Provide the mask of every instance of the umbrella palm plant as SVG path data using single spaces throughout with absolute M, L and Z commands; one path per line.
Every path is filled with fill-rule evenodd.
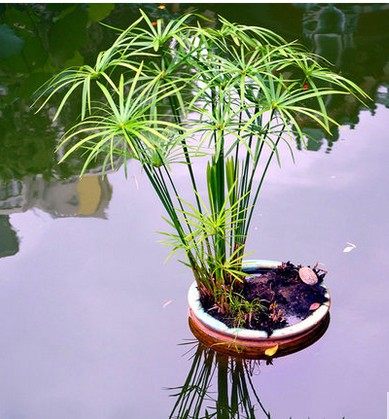
M 220 313 L 227 314 L 237 311 L 240 319 L 249 319 L 254 309 L 264 309 L 260 301 L 243 302 L 239 293 L 244 276 L 242 265 L 250 224 L 268 168 L 274 158 L 279 159 L 279 144 L 284 141 L 292 151 L 290 142 L 294 140 L 304 143 L 305 136 L 300 122 L 308 118 L 328 132 L 334 122 L 326 111 L 326 99 L 332 95 L 353 94 L 363 99 L 367 96 L 352 82 L 328 69 L 323 61 L 295 43 L 289 43 L 274 33 L 263 28 L 233 24 L 220 17 L 217 29 L 202 26 L 195 16 L 187 15 L 165 23 L 161 18 L 154 23 L 141 11 L 141 17 L 124 31 L 118 31 L 118 37 L 111 47 L 98 55 L 95 65 L 66 69 L 47 82 L 39 91 L 36 102 L 40 110 L 57 94 L 63 95 L 54 118 L 58 117 L 66 103 L 77 93 L 81 99 L 80 120 L 65 134 L 59 147 L 66 149 L 63 160 L 81 148 L 86 154 L 84 170 L 97 158 L 103 158 L 105 168 L 114 168 L 117 155 L 138 159 L 167 213 L 166 219 L 172 228 L 165 236 L 173 251 L 180 250 L 186 255 L 185 263 L 191 268 L 202 298 L 208 299 Z M 184 199 L 175 176 L 176 164 L 184 165 L 191 185 L 192 197 Z

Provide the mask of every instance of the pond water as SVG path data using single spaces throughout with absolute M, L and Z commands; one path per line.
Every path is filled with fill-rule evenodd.
M 273 166 L 256 213 L 249 245 L 252 256 L 310 264 L 320 260 L 330 270 L 327 279 L 333 300 L 330 325 L 324 336 L 312 346 L 290 356 L 273 359 L 273 364 L 229 362 L 197 346 L 187 324 L 186 292 L 192 280 L 189 271 L 175 260 L 164 263 L 168 250 L 160 244 L 157 232 L 165 229 L 162 209 L 135 161 L 128 162 L 128 179 L 122 169 L 102 180 L 97 168 L 81 181 L 77 176 L 81 163 L 75 160 L 57 168 L 54 147 L 67 121 L 52 125 L 49 113 L 36 116 L 29 109 L 32 91 L 51 74 L 68 65 L 91 61 L 110 41 L 110 31 L 97 23 L 103 21 L 123 28 L 133 21 L 138 5 L 0 5 L 0 377 L 0 419 L 118 418 L 183 418 L 189 402 L 201 404 L 202 391 L 209 390 L 203 405 L 218 418 L 238 417 L 228 412 L 227 383 L 240 383 L 242 408 L 248 410 L 239 417 L 263 417 L 303 419 L 386 419 L 389 387 L 388 349 L 389 288 L 387 247 L 389 235 L 388 213 L 389 51 L 389 5 L 346 4 L 336 7 L 328 5 L 202 4 L 196 7 L 212 18 L 218 12 L 231 20 L 270 27 L 291 40 L 297 39 L 327 57 L 371 95 L 376 103 L 366 110 L 350 100 L 331 104 L 332 113 L 342 124 L 330 140 L 311 128 L 317 139 L 306 151 L 296 152 L 296 165 L 284 157 L 282 167 Z M 153 14 L 183 13 L 190 5 L 166 5 L 165 9 L 147 3 L 143 7 Z M 198 391 L 178 392 L 188 378 Z M 212 375 L 201 380 L 197 374 L 199 370 Z M 350 243 L 356 246 L 349 252 L 343 251 Z M 65 118 L 75 118 L 70 109 Z M 255 413 L 247 413 L 255 405 Z

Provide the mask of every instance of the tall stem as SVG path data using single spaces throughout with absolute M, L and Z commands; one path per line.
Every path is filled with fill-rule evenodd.
M 184 137 L 182 137 L 181 142 L 182 147 L 184 154 L 186 163 L 190 177 L 195 198 L 197 207 L 200 213 L 203 214 L 201 203 L 199 197 L 198 189 L 194 175 L 191 161 L 186 141 Z M 169 97 L 169 101 L 173 114 L 175 121 L 180 127 L 182 123 L 181 117 L 177 109 L 177 99 L 174 95 L 173 97 Z M 208 253 L 211 254 L 211 249 L 208 237 L 206 237 L 205 241 L 207 248 Z M 180 134 L 182 135 L 184 131 L 180 130 Z
M 251 222 L 252 217 L 254 210 L 255 205 L 257 200 L 265 177 L 270 164 L 275 152 L 277 149 L 280 140 L 282 136 L 282 128 L 275 142 L 264 169 L 259 183 L 251 206 L 248 219 L 246 225 L 245 231 L 244 233 L 246 237 L 247 235 L 249 226 Z
M 214 203 L 214 218 L 219 217 L 225 203 L 225 173 L 224 150 L 224 133 L 221 126 L 222 122 L 224 98 L 223 98 L 221 89 L 219 88 L 218 95 L 220 96 L 217 99 L 215 89 L 211 89 L 211 107 L 213 120 L 216 125 L 213 131 L 214 139 L 214 162 L 216 175 L 214 179 L 215 181 L 215 187 L 213 199 Z M 216 256 L 220 264 L 224 264 L 226 257 L 225 251 L 226 247 L 225 238 L 225 225 L 221 225 L 216 234 Z M 216 276 L 221 282 L 223 279 L 223 273 L 220 267 L 216 271 Z
M 188 244 L 185 237 L 185 233 L 175 209 L 167 187 L 161 172 L 159 176 L 152 166 L 147 163 L 147 155 L 142 144 L 138 140 L 138 147 L 142 155 L 143 160 L 142 165 L 151 183 L 167 212 L 179 236 L 181 241 L 185 248 L 186 253 L 193 269 L 196 267 L 196 262 L 194 257 L 188 247 Z
M 184 154 L 186 163 L 190 177 L 195 196 L 196 203 L 199 211 L 202 213 L 202 209 L 200 201 L 198 195 L 198 190 L 196 182 L 194 175 L 191 161 L 189 153 L 187 144 L 185 138 L 182 137 L 181 142 L 182 147 Z M 176 97 L 169 97 L 169 101 L 173 114 L 176 124 L 180 126 L 182 123 L 181 117 L 177 111 L 177 101 Z M 180 134 L 182 135 L 184 131 L 180 130 Z
M 228 358 L 222 355 L 216 355 L 218 370 L 218 388 L 217 411 L 217 419 L 229 419 L 229 410 L 228 387 Z

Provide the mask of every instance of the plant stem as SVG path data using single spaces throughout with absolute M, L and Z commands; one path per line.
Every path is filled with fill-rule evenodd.
M 249 215 L 246 226 L 245 233 L 244 231 L 245 236 L 247 236 L 249 225 L 250 225 L 255 206 L 257 200 L 266 174 L 277 147 L 282 136 L 283 131 L 281 130 L 275 142 L 264 169 L 258 186 L 250 209 Z

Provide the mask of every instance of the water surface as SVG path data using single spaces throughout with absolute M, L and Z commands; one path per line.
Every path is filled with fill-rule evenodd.
M 157 231 L 166 229 L 162 209 L 136 162 L 129 161 L 127 180 L 123 168 L 102 180 L 97 166 L 81 181 L 77 176 L 81 163 L 75 160 L 59 167 L 53 149 L 67 122 L 76 116 L 71 108 L 60 123 L 52 125 L 50 108 L 38 117 L 29 110 L 33 90 L 52 73 L 72 63 L 89 62 L 110 40 L 109 31 L 98 24 L 99 19 L 123 27 L 135 17 L 135 5 L 96 6 L 80 5 L 15 6 L 0 5 L 0 34 L 12 39 L 12 55 L 3 45 L 0 66 L 0 319 L 0 375 L 0 417 L 21 419 L 114 418 L 168 419 L 177 398 L 169 388 L 183 385 L 193 363 L 186 346 L 177 345 L 193 338 L 187 326 L 186 294 L 192 274 L 174 259 L 164 264 L 168 249 L 160 245 Z M 389 234 L 388 215 L 388 130 L 389 34 L 386 24 L 389 14 L 387 5 L 346 5 L 336 8 L 323 5 L 231 5 L 201 4 L 197 8 L 224 14 L 232 20 L 267 26 L 280 31 L 288 39 L 298 39 L 334 61 L 375 99 L 369 110 L 351 101 L 332 104 L 332 113 L 343 123 L 330 140 L 317 130 L 308 151 L 297 152 L 295 165 L 285 155 L 281 169 L 273 165 L 255 216 L 249 246 L 252 256 L 305 263 L 324 262 L 329 270 L 328 283 L 333 300 L 329 330 L 316 344 L 298 353 L 255 366 L 252 382 L 258 396 L 272 418 L 317 419 L 385 419 L 389 387 L 387 349 L 389 342 L 387 296 L 389 292 L 387 247 Z M 151 13 L 182 13 L 189 5 L 168 6 L 166 10 L 150 4 L 144 6 Z M 211 394 L 216 400 L 224 389 L 215 372 Z M 266 417 L 252 391 L 250 401 L 257 406 L 256 418 Z M 349 253 L 342 252 L 349 241 L 357 247 Z M 219 403 L 219 418 L 227 415 Z M 208 399 L 209 410 L 216 404 Z

